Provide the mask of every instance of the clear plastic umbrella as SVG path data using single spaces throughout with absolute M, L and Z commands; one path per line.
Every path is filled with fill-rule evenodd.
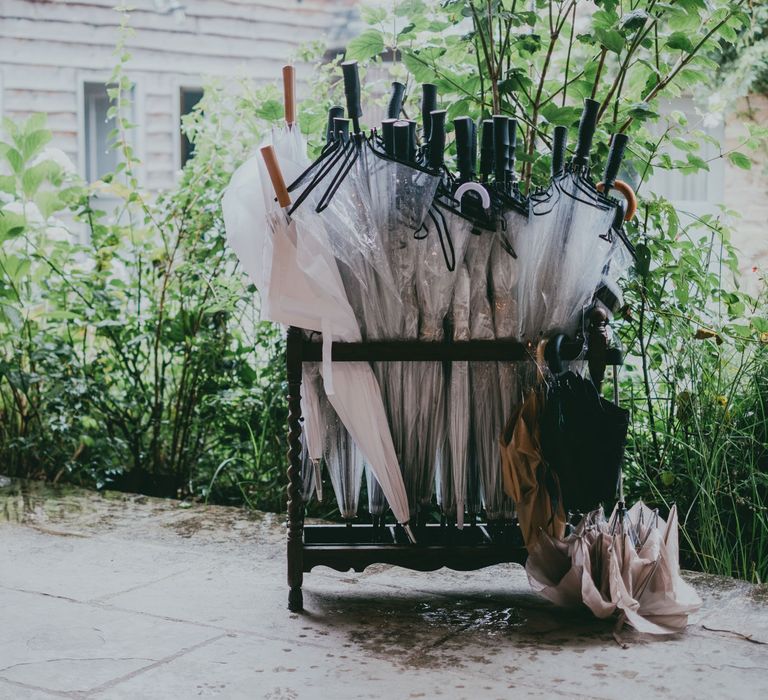
M 499 439 L 502 428 L 501 400 L 497 362 L 474 362 L 469 365 L 471 430 L 470 435 L 470 475 L 479 475 L 483 503 L 488 520 L 496 520 L 503 517 L 508 506 L 505 502 L 500 466 Z M 492 311 L 489 298 L 488 279 L 490 256 L 495 239 L 494 234 L 488 231 L 472 237 L 467 249 L 466 259 L 470 280 L 470 338 L 474 340 L 493 340 L 495 336 Z
M 265 211 L 271 207 L 273 193 L 268 180 L 262 177 L 260 156 L 254 154 L 236 171 L 222 199 L 228 240 L 249 276 L 261 293 L 261 314 L 264 319 L 283 315 L 285 299 L 281 297 L 280 287 L 270 284 L 273 274 L 278 277 L 282 268 L 279 260 L 275 261 L 274 240 L 260 231 L 254 231 L 254 222 L 264 221 Z M 283 67 L 284 107 L 285 123 L 272 129 L 273 147 L 285 174 L 295 178 L 310 162 L 306 152 L 306 143 L 296 122 L 295 95 L 295 68 L 289 65 Z M 325 443 L 323 418 L 319 409 L 319 393 L 323 390 L 316 370 L 305 364 L 303 371 L 302 413 L 305 419 L 304 429 L 309 457 L 315 464 L 318 471 Z M 320 490 L 317 496 L 322 500 L 322 482 L 317 478 Z
M 361 340 L 360 327 L 348 299 L 326 229 L 321 220 L 310 220 L 309 225 L 286 216 L 290 201 L 273 149 L 266 147 L 262 150 L 278 199 L 279 209 L 266 197 L 254 197 L 254 193 L 264 192 L 269 179 L 261 171 L 260 165 L 249 162 L 235 174 L 223 202 L 228 238 L 234 242 L 235 250 L 254 272 L 254 282 L 261 285 L 262 295 L 272 300 L 267 318 L 277 322 L 323 333 L 323 378 L 329 400 L 375 472 L 398 521 L 406 525 L 409 519 L 407 499 L 386 418 L 379 388 L 367 363 L 336 363 L 331 370 L 330 343 L 332 339 L 351 341 Z M 253 249 L 263 251 L 263 255 L 254 255 Z
M 467 498 L 468 488 L 468 472 L 470 461 L 469 444 L 470 422 L 470 396 L 469 367 L 467 362 L 452 362 L 451 367 L 448 412 L 448 441 L 457 526 L 463 529 L 465 508 L 468 504 L 471 513 L 478 513 L 480 504 L 478 498 Z M 470 276 L 466 264 L 460 264 L 451 307 L 453 334 L 454 341 L 466 341 L 470 339 Z M 478 491 L 473 487 L 473 495 Z
M 333 417 L 328 410 L 330 406 L 324 408 L 323 401 L 324 391 L 318 363 L 304 363 L 302 369 L 301 409 L 304 420 L 302 436 L 306 444 L 307 458 L 312 465 L 315 472 L 313 481 L 317 495 L 318 501 L 322 502 L 323 498 L 321 468 L 321 461 L 324 455 L 327 428 L 326 421 Z
M 328 470 L 337 500 L 337 504 L 341 515 L 345 520 L 353 520 L 357 514 L 359 498 L 364 467 L 364 456 L 340 419 L 334 415 L 335 419 L 326 431 L 326 459 Z
M 301 494 L 303 503 L 309 503 L 314 495 L 317 493 L 318 473 L 315 467 L 315 462 L 310 458 L 307 446 L 306 433 L 302 431 L 301 438 L 301 477 L 302 485 Z
M 556 172 L 563 160 L 565 137 L 563 130 L 556 132 L 552 182 L 548 191 L 533 197 L 531 242 L 527 247 L 525 293 L 532 294 L 529 309 L 524 320 L 523 337 L 530 340 L 558 333 L 572 334 L 580 328 L 584 311 L 590 304 L 594 291 L 599 285 L 604 267 L 611 253 L 611 233 L 617 205 L 602 195 L 589 177 L 589 154 L 595 129 L 599 107 L 596 101 L 587 99 L 581 119 L 575 155 L 562 176 Z
M 471 234 L 468 222 L 448 214 L 441 222 L 445 227 L 436 225 L 435 221 L 428 219 L 424 226 L 424 233 L 413 250 L 416 260 L 416 286 L 419 309 L 419 341 L 438 342 L 444 339 L 444 322 L 449 310 L 458 275 L 457 262 L 463 260 Z M 437 498 L 442 506 L 446 495 L 452 511 L 450 464 L 446 452 L 446 396 L 445 377 L 442 362 L 410 364 L 411 372 L 406 374 L 406 401 L 415 400 L 418 407 L 416 426 L 414 437 L 418 446 L 418 490 L 423 505 L 428 508 L 436 475 L 442 484 Z
M 504 214 L 506 227 L 505 238 L 497 237 L 491 250 L 490 275 L 495 339 L 513 339 L 517 330 L 518 318 L 517 302 L 519 274 L 519 261 L 512 253 L 527 224 L 527 218 L 515 209 Z M 527 374 L 520 363 L 498 362 L 497 367 L 500 401 L 500 425 L 502 429 L 511 415 L 514 406 L 518 405 L 526 388 L 525 378 Z
M 369 513 L 376 518 L 380 518 L 385 515 L 389 507 L 383 491 L 381 487 L 369 466 L 367 464 L 365 472 L 368 498 L 368 505 Z

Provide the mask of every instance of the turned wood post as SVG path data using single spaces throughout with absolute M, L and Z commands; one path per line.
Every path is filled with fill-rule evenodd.
M 303 574 L 303 535 L 304 505 L 302 497 L 301 464 L 301 409 L 300 398 L 302 371 L 302 330 L 291 326 L 287 332 L 286 353 L 288 392 L 288 444 L 287 529 L 287 577 L 289 589 L 289 611 L 298 612 L 303 611 L 303 596 L 302 592 Z

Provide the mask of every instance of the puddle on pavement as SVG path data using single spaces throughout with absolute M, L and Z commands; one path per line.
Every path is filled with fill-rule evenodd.
M 328 635 L 330 629 L 343 632 L 351 644 L 369 654 L 386 657 L 404 668 L 458 668 L 470 663 L 493 663 L 495 655 L 512 644 L 524 655 L 543 649 L 556 654 L 564 647 L 587 647 L 611 641 L 612 626 L 583 614 L 560 610 L 548 605 L 532 601 L 531 596 L 524 593 L 501 595 L 493 603 L 482 598 L 443 594 L 437 596 L 404 591 L 398 596 L 378 597 L 375 593 L 361 594 L 350 591 L 346 594 L 311 592 L 306 603 L 312 610 L 313 621 L 322 623 L 304 629 L 319 640 Z M 479 648 L 484 650 L 482 657 L 477 655 Z M 471 649 L 476 656 L 467 656 Z
M 59 521 L 83 512 L 84 504 L 81 499 L 73 498 L 79 489 L 65 485 L 50 485 L 40 482 L 18 480 L 1 477 L 0 482 L 0 522 L 7 522 L 21 524 L 42 520 Z

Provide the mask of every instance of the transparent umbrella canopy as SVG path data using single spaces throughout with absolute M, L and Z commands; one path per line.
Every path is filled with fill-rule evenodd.
M 362 157 L 378 237 L 394 287 L 398 291 L 397 303 L 387 304 L 384 314 L 387 322 L 372 339 L 393 338 L 416 340 L 419 336 L 420 301 L 417 295 L 417 262 L 421 246 L 416 246 L 415 232 L 420 229 L 435 193 L 439 177 L 435 174 L 412 167 L 406 163 L 384 158 L 370 148 Z M 374 369 L 382 387 L 393 436 L 401 460 L 406 487 L 413 515 L 424 496 L 425 480 L 422 476 L 423 452 L 433 439 L 418 429 L 421 384 L 420 367 L 408 363 L 391 362 L 377 364 Z M 406 158 L 408 153 L 398 153 L 397 147 L 410 142 L 398 137 L 400 131 L 410 132 L 408 124 L 397 122 L 393 125 L 395 133 L 395 155 Z
M 223 204 L 228 237 L 233 240 L 235 249 L 256 272 L 254 281 L 261 285 L 262 296 L 274 301 L 268 307 L 270 320 L 323 333 L 323 379 L 329 401 L 375 472 L 398 521 L 407 525 L 409 517 L 407 499 L 385 415 L 379 387 L 367 363 L 331 363 L 329 346 L 332 339 L 355 341 L 361 338 L 360 327 L 348 299 L 328 230 L 319 216 L 303 222 L 287 215 L 290 200 L 273 148 L 265 147 L 262 151 L 269 173 L 267 177 L 262 173 L 260 164 L 249 163 L 242 176 L 236 173 Z M 270 197 L 253 197 L 254 192 L 264 192 L 271 180 L 278 197 L 278 208 L 274 206 Z M 264 253 L 268 254 L 268 275 L 264 270 Z M 263 253 L 254 255 L 254 249 Z
M 468 473 L 470 462 L 470 394 L 469 367 L 467 362 L 454 362 L 451 366 L 448 413 L 448 442 L 457 527 L 463 529 L 465 509 L 468 505 L 471 514 L 479 512 L 480 502 L 477 496 L 468 499 L 467 493 L 469 488 Z M 454 341 L 466 341 L 470 339 L 470 276 L 466 264 L 460 264 L 453 296 L 451 313 Z M 475 482 L 472 494 L 478 494 L 479 490 Z
M 500 467 L 499 442 L 502 421 L 500 389 L 496 362 L 474 362 L 469 365 L 470 397 L 470 441 L 469 488 L 474 487 L 473 478 L 477 477 L 487 517 L 492 521 L 503 517 L 505 508 Z M 488 286 L 488 275 L 491 251 L 496 237 L 490 231 L 472 237 L 467 249 L 466 261 L 470 279 L 470 339 L 475 340 L 493 340 L 495 336 Z M 470 501 L 470 507 L 476 505 Z
M 426 342 L 441 342 L 445 336 L 444 327 L 459 274 L 456 262 L 463 260 L 471 234 L 468 222 L 449 214 L 443 218 L 444 228 L 437 226 L 429 220 L 425 223 L 423 235 L 414 247 L 416 262 L 416 286 L 419 309 L 419 339 Z M 438 494 L 439 503 L 443 505 L 444 497 L 452 491 L 449 455 L 446 451 L 446 426 L 447 412 L 445 408 L 447 396 L 446 379 L 442 362 L 411 364 L 409 389 L 411 393 L 404 398 L 417 404 L 416 437 L 418 446 L 418 489 L 423 507 L 428 508 L 434 483 L 442 484 Z M 450 511 L 454 504 L 449 496 Z

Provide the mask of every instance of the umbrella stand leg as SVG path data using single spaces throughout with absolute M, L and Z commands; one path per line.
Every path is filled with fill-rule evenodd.
M 292 326 L 287 333 L 286 355 L 288 390 L 288 458 L 289 464 L 288 468 L 287 505 L 288 514 L 287 561 L 287 577 L 289 589 L 288 609 L 292 612 L 303 612 L 303 596 L 302 592 L 303 574 L 303 514 L 304 506 L 301 494 L 302 483 L 301 476 L 301 409 L 300 398 L 302 371 L 302 331 Z

